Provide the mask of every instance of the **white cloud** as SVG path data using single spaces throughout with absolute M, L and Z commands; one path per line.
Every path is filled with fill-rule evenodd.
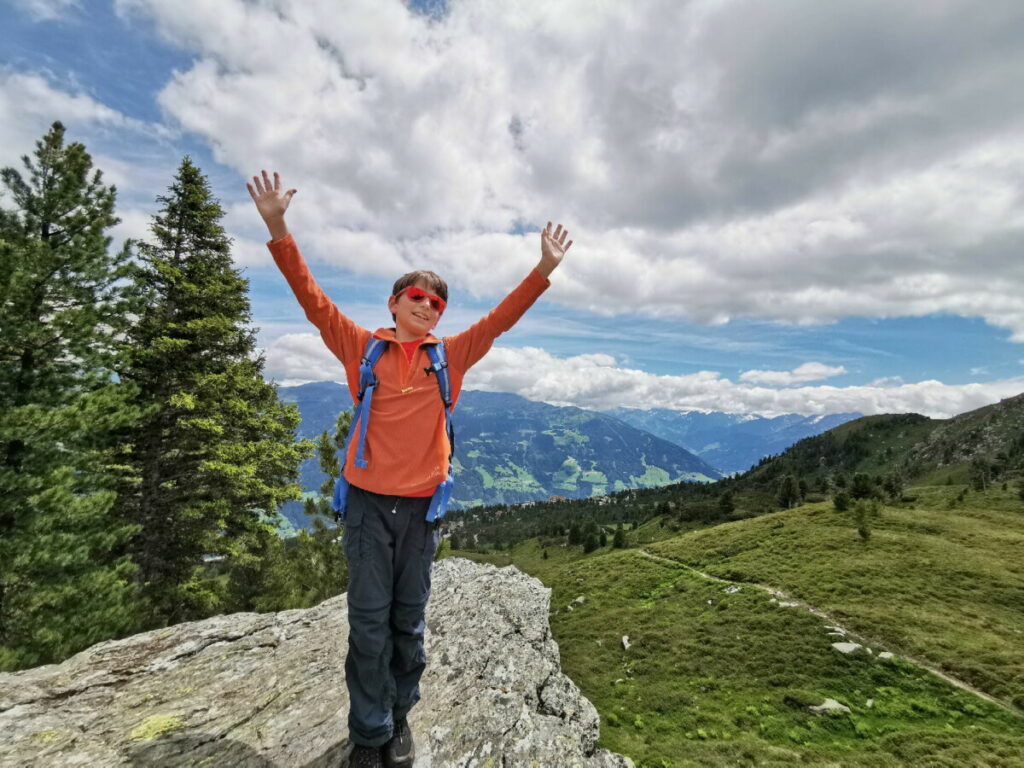
M 148 237 L 149 216 L 155 211 L 154 195 L 166 189 L 172 178 L 180 156 L 172 145 L 175 133 L 164 126 L 135 119 L 96 100 L 73 82 L 59 82 L 44 74 L 0 68 L 0 113 L 5 117 L 0 123 L 0 167 L 12 167 L 24 175 L 25 171 L 22 156 L 33 153 L 36 142 L 49 131 L 57 119 L 65 126 L 65 144 L 81 142 L 92 157 L 93 169 L 102 171 L 102 182 L 117 188 L 117 214 L 123 221 L 112 232 L 116 245 L 125 237 Z
M 345 378 L 344 368 L 334 355 L 329 350 L 319 336 L 308 333 L 293 333 L 279 336 L 265 347 L 265 376 L 282 384 L 291 384 L 331 380 L 344 382 Z
M 126 239 L 141 240 L 152 240 L 152 234 L 150 230 L 151 218 L 151 211 L 120 206 L 116 210 L 120 223 L 114 226 L 109 233 L 113 239 L 114 247 L 119 247 Z
M 71 10 L 81 8 L 80 0 L 10 0 L 13 4 L 27 13 L 34 19 L 40 21 L 56 20 L 66 17 Z
M 649 0 L 635 4 L 574 2 L 518 4 L 473 0 L 451 3 L 441 22 L 420 17 L 396 0 L 348 2 L 342 14 L 330 0 L 282 0 L 270 6 L 241 2 L 117 0 L 119 13 L 150 17 L 164 36 L 196 56 L 193 68 L 175 74 L 159 96 L 162 106 L 184 128 L 205 138 L 219 160 L 247 176 L 264 166 L 281 170 L 287 184 L 301 188 L 292 208 L 301 242 L 355 271 L 392 275 L 420 255 L 474 294 L 500 295 L 538 256 L 536 237 L 503 234 L 522 224 L 562 219 L 577 240 L 549 298 L 608 316 L 629 311 L 717 324 L 739 316 L 817 324 L 848 316 L 891 317 L 946 312 L 985 318 L 1024 342 L 1024 264 L 1018 256 L 1024 243 L 1024 110 L 1015 98 L 1021 51 L 1001 33 L 1021 17 L 1017 3 L 992 3 L 982 15 L 964 1 L 934 7 L 854 2 L 765 4 L 742 0 L 713 4 Z
M 890 377 L 882 377 L 874 380 L 867 386 L 874 387 L 896 387 L 904 385 L 905 383 L 904 379 L 899 376 L 894 376 Z
M 773 416 L 787 413 L 814 414 L 853 412 L 871 414 L 916 412 L 935 418 L 946 418 L 1024 392 L 1024 377 L 961 385 L 949 385 L 933 380 L 907 383 L 897 380 L 879 380 L 863 386 L 788 386 L 773 388 L 732 381 L 711 370 L 688 375 L 659 375 L 617 366 L 614 357 L 600 352 L 559 359 L 542 349 L 496 347 L 465 376 L 464 388 L 515 393 L 531 400 L 601 410 L 625 406 L 641 408 L 659 407 L 683 411 L 698 410 Z M 281 383 L 295 384 L 321 380 L 344 381 L 344 370 L 318 336 L 308 333 L 287 333 L 267 345 L 265 376 Z
M 492 350 L 466 377 L 465 388 L 512 392 L 534 400 L 601 410 L 624 406 L 644 408 L 658 407 L 679 410 L 707 410 L 773 416 L 785 413 L 815 414 L 849 412 L 860 412 L 865 414 L 914 412 L 942 419 L 1024 392 L 1024 377 L 963 385 L 949 385 L 933 380 L 900 384 L 839 387 L 829 386 L 795 386 L 776 389 L 734 382 L 712 371 L 676 376 L 664 376 L 614 366 L 614 360 L 606 355 L 584 355 L 560 359 L 539 348 L 510 349 L 500 347 Z
M 740 374 L 740 380 L 749 383 L 782 386 L 789 386 L 828 378 L 847 373 L 846 368 L 842 366 L 830 366 L 816 362 L 807 362 L 790 371 L 750 370 Z
M 69 130 L 85 125 L 122 129 L 131 127 L 135 123 L 122 114 L 98 102 L 86 94 L 71 94 L 54 87 L 40 75 L 0 69 L 0 113 L 5 117 L 0 123 L 0 166 L 21 166 L 20 157 L 29 152 L 39 138 L 48 131 L 54 120 L 59 118 Z

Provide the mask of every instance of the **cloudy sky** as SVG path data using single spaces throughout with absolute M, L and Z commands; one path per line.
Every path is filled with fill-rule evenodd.
M 748 413 L 915 412 L 947 417 L 1024 391 L 1024 9 L 1019 0 L 888 2 L 868 0 L 550 0 L 419 0 L 411 5 L 393 0 L 0 0 L 0 165 L 15 165 L 54 119 L 62 120 L 119 189 L 120 238 L 145 235 L 149 217 L 184 153 L 200 163 L 226 210 L 237 262 L 251 282 L 252 307 L 270 378 L 282 383 L 342 378 L 341 369 L 302 314 L 263 244 L 267 235 L 244 188 L 245 178 L 267 167 L 297 189 L 288 221 L 317 279 L 342 310 L 370 329 L 391 323 L 384 303 L 393 279 L 410 268 L 431 267 L 449 279 L 452 305 L 438 330 L 457 333 L 494 305 L 538 261 L 540 228 L 548 219 L 566 223 L 575 242 L 543 298 L 467 377 L 467 386 L 582 407 L 649 406 Z

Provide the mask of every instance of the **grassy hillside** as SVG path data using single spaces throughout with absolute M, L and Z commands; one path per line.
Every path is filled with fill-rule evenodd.
M 742 476 L 738 485 L 743 488 L 772 487 L 784 476 L 790 474 L 805 480 L 811 488 L 825 489 L 839 474 L 852 475 L 859 472 L 880 476 L 896 469 L 909 476 L 914 471 L 910 455 L 913 448 L 929 437 L 943 422 L 915 414 L 864 416 L 820 435 L 800 441 L 779 456 L 771 458 Z
M 1024 707 L 1024 567 L 1018 557 L 1024 543 L 1024 503 L 1012 487 L 962 495 L 960 486 L 911 488 L 915 503 L 882 507 L 865 542 L 858 534 L 851 515 L 820 503 L 677 535 L 655 520 L 628 534 L 633 550 L 600 549 L 584 556 L 579 548 L 548 547 L 546 559 L 536 541 L 523 542 L 509 551 L 486 555 L 456 553 L 501 565 L 512 563 L 552 588 L 552 629 L 566 670 L 603 715 L 601 745 L 630 756 L 641 766 L 1024 766 L 1024 719 L 943 681 L 901 658 L 901 653 L 923 658 L 1013 706 Z M 839 654 L 823 620 L 796 607 L 783 607 L 748 582 L 769 584 L 824 610 L 845 627 L 868 636 L 875 653 Z M 807 707 L 832 697 L 852 710 L 847 714 L 813 716 Z M 700 576 L 690 567 L 744 583 L 738 591 Z M 892 661 L 877 658 L 882 647 L 898 653 Z M 628 634 L 631 648 L 623 649 L 621 636 Z
M 936 420 L 915 414 L 892 414 L 863 417 L 797 443 L 781 455 L 767 459 L 740 479 L 739 488 L 773 488 L 783 476 L 791 474 L 804 480 L 810 488 L 824 490 L 840 476 L 864 473 L 878 477 L 896 472 L 903 481 L 912 481 L 916 484 L 973 483 L 983 486 L 992 481 L 1018 475 L 1024 468 L 1024 398 L 1022 394 L 946 420 Z
M 991 488 L 985 492 L 969 493 L 958 503 L 960 487 L 915 488 L 916 504 L 883 507 L 872 521 L 869 541 L 859 539 L 852 512 L 838 512 L 828 503 L 810 505 L 739 523 L 727 524 L 649 546 L 651 551 L 729 579 L 771 584 L 818 607 L 863 634 L 882 638 L 893 648 L 934 663 L 1024 710 L 1024 531 L 1024 504 L 1013 491 Z

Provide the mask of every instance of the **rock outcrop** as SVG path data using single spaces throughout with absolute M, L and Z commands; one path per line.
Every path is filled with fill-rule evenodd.
M 345 594 L 307 610 L 221 616 L 98 644 L 61 663 L 0 676 L 0 766 L 249 766 L 291 768 L 333 768 L 347 765 L 347 696 L 343 676 L 347 631 Z M 548 626 L 550 590 L 512 567 L 500 569 L 454 558 L 435 564 L 432 596 L 427 613 L 427 668 L 421 683 L 422 699 L 409 716 L 419 752 L 415 768 L 545 766 L 603 768 L 633 766 L 628 759 L 596 747 L 599 725 L 597 711 L 560 669 L 559 653 Z
M 822 704 L 808 707 L 813 714 L 817 715 L 838 713 L 841 714 L 848 714 L 852 712 L 848 707 L 831 698 L 826 698 Z

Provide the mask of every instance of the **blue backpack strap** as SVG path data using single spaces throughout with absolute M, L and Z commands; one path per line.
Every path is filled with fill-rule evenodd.
M 361 359 L 359 390 L 353 410 L 353 418 L 342 451 L 341 472 L 335 483 L 332 506 L 336 513 L 336 518 L 339 524 L 344 522 L 348 489 L 349 485 L 344 476 L 344 464 L 347 459 L 349 447 L 356 431 L 360 429 L 360 439 L 357 451 L 356 465 L 365 468 L 368 464 L 362 457 L 373 392 L 378 383 L 373 369 L 385 349 L 386 341 L 371 336 Z
M 451 386 L 445 347 L 443 341 L 436 344 L 426 345 L 426 349 L 432 364 L 427 372 L 433 371 L 437 378 L 441 397 L 446 409 L 451 409 Z
M 374 368 L 385 348 L 388 341 L 371 337 L 360 363 L 360 388 L 356 413 L 350 432 L 350 436 L 354 430 L 359 430 L 359 439 L 355 461 L 355 465 L 360 468 L 365 468 L 369 465 L 363 457 L 366 436 L 368 428 L 373 394 L 379 382 L 374 372 Z
M 433 371 L 437 378 L 440 393 L 443 403 L 446 421 L 446 431 L 449 441 L 450 448 L 448 477 L 438 485 L 431 499 L 426 518 L 428 522 L 432 522 L 444 516 L 446 512 L 454 484 L 454 458 L 455 442 L 454 429 L 451 414 L 452 406 L 450 377 L 445 347 L 443 341 L 435 345 L 428 346 L 427 351 L 432 364 L 428 371 Z
M 444 343 L 440 342 L 426 346 L 431 363 L 426 372 L 433 372 L 437 379 L 446 419 L 446 431 L 450 445 L 448 478 L 438 485 L 431 500 L 426 519 L 430 523 L 445 515 L 454 483 L 454 429 L 451 417 L 452 400 L 450 376 Z M 348 456 L 349 447 L 355 432 L 359 430 L 359 440 L 355 460 L 356 467 L 365 468 L 369 465 L 363 455 L 374 391 L 379 383 L 374 372 L 374 367 L 385 349 L 387 341 L 371 337 L 360 363 L 360 387 L 354 412 L 354 417 L 343 450 L 343 459 Z M 338 521 L 343 523 L 348 484 L 344 477 L 344 465 L 342 473 L 336 482 L 332 506 L 338 514 Z

